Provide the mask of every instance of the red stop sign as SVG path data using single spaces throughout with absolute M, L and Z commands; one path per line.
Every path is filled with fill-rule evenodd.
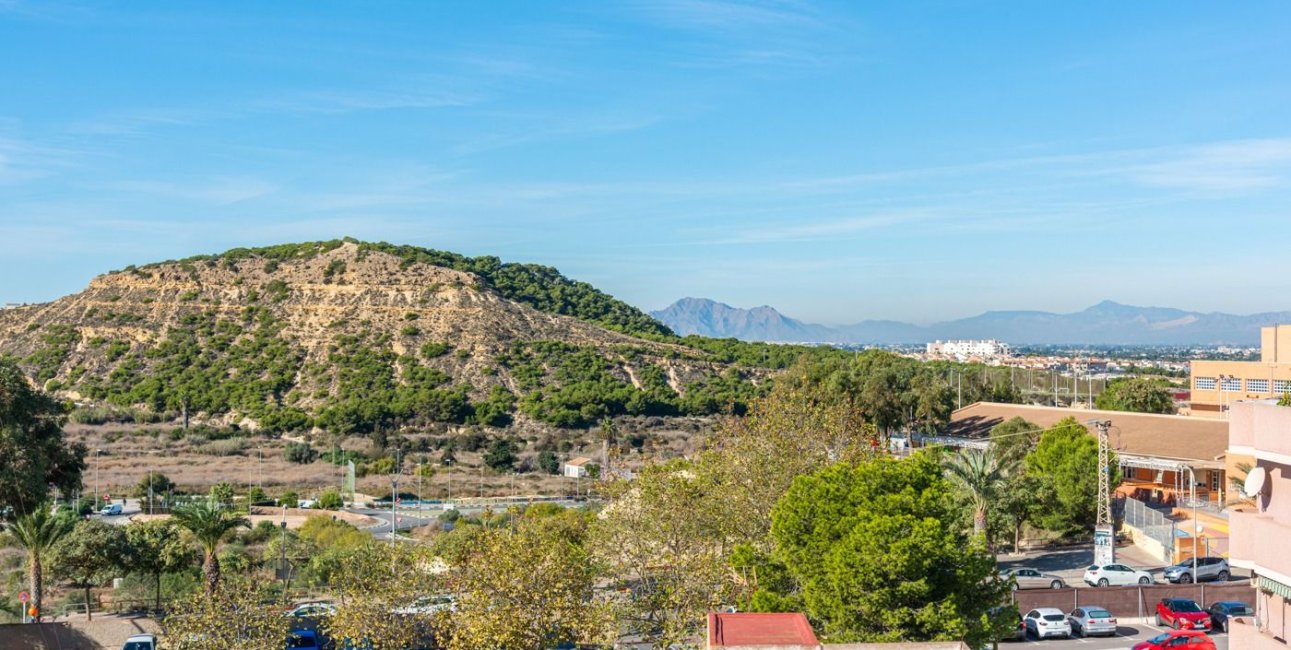
M 106 501 L 110 501 L 110 494 L 104 494 L 102 498 L 106 503 Z

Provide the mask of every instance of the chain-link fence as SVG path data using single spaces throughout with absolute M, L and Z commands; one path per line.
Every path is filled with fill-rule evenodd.
M 1149 506 L 1144 502 L 1131 498 L 1124 498 L 1123 503 L 1123 524 L 1136 529 L 1162 546 L 1165 554 L 1164 559 L 1173 558 L 1178 531 L 1176 523 L 1170 519 L 1162 512 Z

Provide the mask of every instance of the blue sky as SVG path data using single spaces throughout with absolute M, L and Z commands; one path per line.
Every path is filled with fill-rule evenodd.
M 682 296 L 707 296 L 739 306 L 769 304 L 805 320 L 838 324 L 879 317 L 928 322 L 995 309 L 1030 308 L 1072 312 L 1101 300 L 1237 312 L 1291 309 L 1291 4 L 1284 2 L 849 2 L 682 0 L 611 2 L 64 2 L 0 0 L 0 302 L 48 300 L 80 289 L 97 273 L 131 264 L 243 246 L 351 236 L 550 264 L 646 309 L 659 308 Z

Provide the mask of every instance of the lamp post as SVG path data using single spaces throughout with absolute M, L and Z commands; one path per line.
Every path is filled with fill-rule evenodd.
M 97 510 L 98 501 L 100 497 L 99 482 L 99 455 L 102 450 L 96 448 L 95 453 L 95 506 Z
M 1197 581 L 1198 543 L 1198 535 L 1199 523 L 1197 519 L 1197 507 L 1196 490 L 1197 482 L 1194 470 L 1190 466 L 1184 465 L 1190 476 L 1190 494 L 1192 514 L 1192 539 L 1193 543 L 1192 566 L 1192 572 L 1193 580 Z

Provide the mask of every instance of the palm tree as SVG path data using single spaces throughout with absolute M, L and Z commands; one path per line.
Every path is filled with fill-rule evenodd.
M 203 570 L 206 580 L 206 592 L 211 595 L 218 586 L 220 578 L 220 567 L 217 554 L 218 546 L 233 531 L 240 527 L 250 527 L 250 521 L 245 517 L 236 515 L 211 499 L 173 510 L 173 520 L 181 527 L 190 532 L 204 550 Z
M 985 534 L 987 527 L 987 516 L 989 508 L 1003 484 L 1008 472 L 995 454 L 987 450 L 966 448 L 947 458 L 945 464 L 946 473 L 948 480 L 966 494 L 972 504 L 974 513 L 974 534 Z
M 26 550 L 28 557 L 29 584 L 31 592 L 31 604 L 36 610 L 38 619 L 43 613 L 43 569 L 42 558 L 49 549 L 72 529 L 74 522 L 71 518 L 54 515 L 47 504 L 41 504 L 29 514 L 20 517 L 5 526 L 19 545 Z

